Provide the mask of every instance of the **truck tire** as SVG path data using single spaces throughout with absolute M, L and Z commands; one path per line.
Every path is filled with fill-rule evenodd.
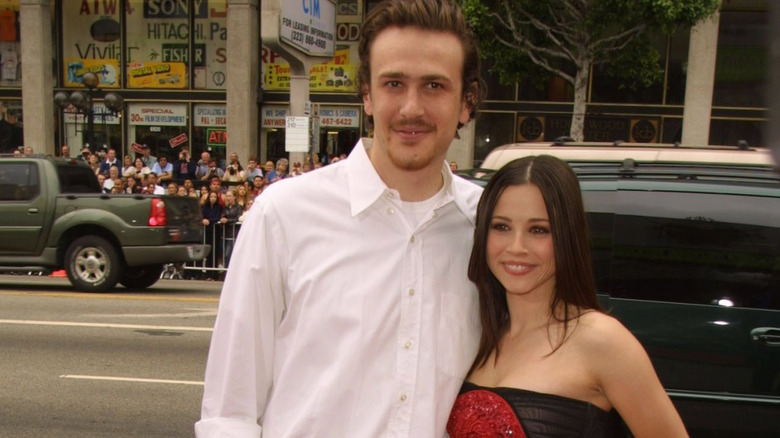
M 165 265 L 158 264 L 156 265 L 148 265 L 127 267 L 119 281 L 124 287 L 132 289 L 144 289 L 149 287 L 156 283 L 159 279 Z
M 116 249 L 110 242 L 98 236 L 83 236 L 73 241 L 69 246 L 65 255 L 65 269 L 68 277 L 73 286 L 78 290 L 86 292 L 104 292 L 114 287 L 122 274 L 123 264 Z

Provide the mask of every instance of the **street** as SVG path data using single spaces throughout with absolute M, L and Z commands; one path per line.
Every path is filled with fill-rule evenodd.
M 133 293 L 118 286 L 113 293 L 89 294 L 74 292 L 67 280 L 62 278 L 15 275 L 0 275 L 0 430 L 0 437 L 24 438 L 29 437 L 140 437 L 149 438 L 193 437 L 193 423 L 199 418 L 206 359 L 222 283 L 185 280 L 162 280 L 146 291 Z

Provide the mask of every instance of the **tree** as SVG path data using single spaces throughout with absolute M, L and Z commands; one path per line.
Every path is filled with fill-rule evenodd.
M 663 69 L 659 63 L 660 55 L 651 43 L 651 37 L 659 35 L 668 36 L 678 30 L 686 30 L 713 14 L 719 6 L 721 0 L 461 0 L 464 12 L 479 41 L 483 57 L 494 59 L 493 68 L 503 83 L 511 84 L 530 77 L 542 85 L 551 76 L 558 76 L 570 84 L 575 92 L 570 134 L 575 141 L 583 141 L 583 135 L 587 87 L 591 68 L 603 64 L 612 75 L 629 83 L 639 83 L 648 86 L 663 78 Z

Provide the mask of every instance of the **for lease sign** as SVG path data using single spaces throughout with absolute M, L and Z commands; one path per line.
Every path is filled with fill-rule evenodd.
M 336 8 L 334 0 L 306 0 L 294 1 L 286 0 L 281 2 L 281 14 L 280 39 L 285 42 L 297 48 L 307 55 L 319 57 L 333 57 L 335 48 L 335 27 Z

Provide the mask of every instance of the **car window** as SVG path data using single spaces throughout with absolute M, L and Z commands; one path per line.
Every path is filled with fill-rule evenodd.
M 0 201 L 15 201 L 30 200 L 38 196 L 40 192 L 40 187 L 38 169 L 36 163 L 24 162 L 7 162 L 5 163 L 0 163 Z
M 659 190 L 651 191 L 618 190 L 609 291 L 610 296 L 647 300 L 767 309 L 780 309 L 780 275 L 777 268 L 780 264 L 780 198 L 731 194 L 680 192 Z

